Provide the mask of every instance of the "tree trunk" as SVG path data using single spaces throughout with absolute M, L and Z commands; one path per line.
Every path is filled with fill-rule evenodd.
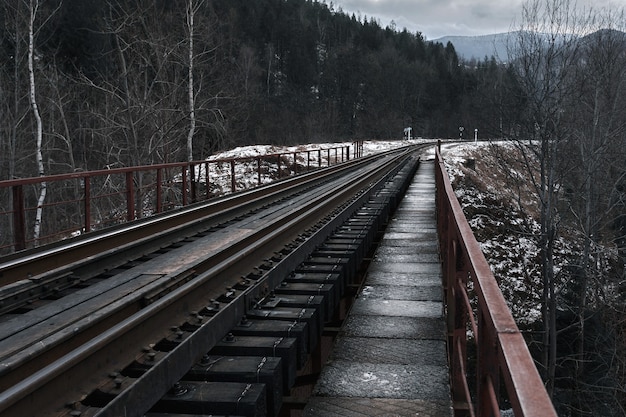
M 196 11 L 196 7 L 194 4 L 194 0 L 188 0 L 187 9 L 188 44 L 188 95 L 189 117 L 189 129 L 187 139 L 187 158 L 188 162 L 193 161 L 193 139 L 196 127 L 195 106 L 194 73 L 194 19 Z M 194 173 L 190 171 L 190 175 L 194 175 Z
M 36 88 L 34 70 L 34 40 L 35 30 L 34 26 L 39 4 L 39 0 L 30 0 L 29 38 L 28 60 L 29 82 L 29 95 L 31 107 L 36 121 L 36 159 L 39 175 L 44 177 L 45 173 L 43 159 L 42 145 L 43 135 L 43 125 L 36 98 Z M 43 211 L 43 205 L 45 201 L 47 190 L 47 182 L 41 182 L 37 206 L 33 235 L 36 246 L 40 237 L 41 231 Z

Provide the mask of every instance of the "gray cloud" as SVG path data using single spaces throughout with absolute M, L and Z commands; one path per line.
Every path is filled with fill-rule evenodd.
M 518 18 L 525 0 L 510 0 L 506 1 L 498 0 L 333 0 L 336 9 L 341 8 L 344 12 L 357 14 L 363 17 L 376 18 L 384 28 L 393 21 L 398 29 L 406 28 L 413 33 L 420 32 L 428 39 L 434 39 L 448 35 L 477 35 L 499 33 L 517 29 L 515 22 Z M 577 0 L 578 8 L 587 7 L 592 7 L 597 10 L 603 7 L 614 7 L 623 8 L 626 4 L 626 0 Z

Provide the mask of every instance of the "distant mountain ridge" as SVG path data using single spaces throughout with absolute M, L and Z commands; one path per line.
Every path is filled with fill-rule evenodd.
M 495 57 L 496 60 L 504 62 L 508 60 L 507 46 L 513 42 L 518 33 L 516 32 L 501 33 L 488 35 L 474 36 L 446 36 L 432 40 L 432 42 L 446 44 L 451 42 L 460 58 L 467 60 L 475 59 L 481 61 L 486 57 L 488 58 Z
M 445 46 L 448 42 L 451 42 L 459 58 L 468 61 L 474 59 L 482 62 L 486 56 L 489 60 L 493 55 L 498 62 L 507 62 L 509 58 L 509 51 L 513 50 L 520 35 L 519 31 L 478 36 L 446 36 L 430 41 L 436 43 L 440 43 Z M 594 41 L 596 42 L 612 38 L 622 41 L 626 46 L 626 33 L 615 29 L 601 29 L 582 37 L 573 35 L 573 39 L 577 39 L 581 42 Z M 546 40 L 549 39 L 549 34 L 544 34 Z

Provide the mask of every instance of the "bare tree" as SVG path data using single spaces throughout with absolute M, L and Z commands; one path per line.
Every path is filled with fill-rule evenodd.
M 565 106 L 574 92 L 570 89 L 571 81 L 575 78 L 578 43 L 574 35 L 584 30 L 586 23 L 577 13 L 570 0 L 532 0 L 523 6 L 522 21 L 515 47 L 511 52 L 518 83 L 527 105 L 518 131 L 514 132 L 514 138 L 525 156 L 526 163 L 537 195 L 540 215 L 540 246 L 541 270 L 543 286 L 542 305 L 543 334 L 542 349 L 542 372 L 549 394 L 554 390 L 557 351 L 557 301 L 554 256 L 555 244 L 559 236 L 559 199 L 561 195 L 561 181 L 568 169 L 567 159 L 563 157 L 572 139 L 570 130 L 564 119 Z M 539 162 L 537 168 L 532 164 L 535 160 Z
M 186 11 L 186 17 L 188 52 L 188 95 L 189 117 L 189 129 L 187 137 L 187 161 L 193 161 L 193 139 L 196 128 L 196 115 L 195 111 L 196 107 L 196 99 L 194 81 L 194 66 L 195 54 L 194 47 L 195 25 L 195 16 L 204 1 L 200 0 L 198 4 L 193 0 L 187 0 Z
M 30 0 L 29 10 L 30 14 L 28 33 L 29 37 L 28 50 L 29 95 L 30 103 L 36 122 L 36 158 L 38 170 L 38 175 L 45 176 L 45 169 L 43 159 L 42 145 L 43 139 L 43 125 L 37 101 L 36 94 L 35 71 L 34 67 L 35 53 L 35 47 L 34 43 L 35 37 L 35 22 L 39 6 L 39 0 Z M 33 234 L 33 239 L 37 242 L 40 236 L 43 210 L 43 205 L 45 201 L 47 190 L 47 183 L 43 180 L 40 184 L 40 188 L 34 227 Z
M 586 342 L 589 338 L 587 326 L 591 311 L 598 312 L 606 306 L 618 307 L 613 298 L 607 291 L 615 282 L 606 266 L 611 260 L 609 247 L 614 246 L 616 221 L 623 211 L 624 192 L 620 184 L 626 175 L 626 169 L 623 164 L 626 129 L 624 108 L 626 88 L 626 35 L 623 31 L 623 13 L 606 10 L 593 16 L 592 32 L 580 40 L 581 46 L 579 53 L 578 65 L 581 71 L 576 83 L 571 87 L 580 93 L 571 105 L 572 109 L 570 121 L 574 138 L 576 173 L 567 178 L 567 187 L 571 190 L 566 200 L 569 212 L 577 224 L 582 246 L 572 279 L 575 294 L 571 297 L 574 302 L 570 308 L 577 317 L 577 328 L 576 351 L 573 359 L 577 403 L 575 410 L 590 410 L 587 382 L 590 369 L 596 365 L 588 365 L 590 354 L 595 356 L 595 362 L 604 360 L 596 347 L 587 347 Z M 596 387 L 597 398 L 605 397 L 595 402 L 606 404 L 606 390 Z
M 567 383 L 573 398 L 565 404 L 571 415 L 621 415 L 623 394 L 619 387 L 624 381 L 617 366 L 623 362 L 616 355 L 624 350 L 623 343 L 613 336 L 624 330 L 622 324 L 601 323 L 607 330 L 606 334 L 599 334 L 598 317 L 613 317 L 615 312 L 624 310 L 615 289 L 619 280 L 610 277 L 615 271 L 614 243 L 616 239 L 616 226 L 625 206 L 624 186 L 626 177 L 623 161 L 626 132 L 625 112 L 626 70 L 626 36 L 623 31 L 623 13 L 609 10 L 578 9 L 570 0 L 532 0 L 523 7 L 522 22 L 516 43 L 510 51 L 517 89 L 524 105 L 520 123 L 507 134 L 521 151 L 536 194 L 540 226 L 539 236 L 542 289 L 541 369 L 548 391 L 554 393 L 558 366 L 570 378 Z M 565 237 L 581 251 L 567 260 L 557 258 L 559 243 Z M 557 339 L 564 344 L 557 355 Z
M 2 10 L 4 35 L 13 41 L 3 46 L 9 59 L 0 66 L 2 70 L 1 77 L 2 89 L 2 116 L 0 120 L 2 127 L 2 138 L 6 146 L 2 156 L 6 162 L 2 166 L 7 179 L 12 179 L 22 175 L 20 167 L 27 164 L 19 164 L 17 159 L 22 157 L 22 150 L 28 141 L 22 139 L 20 133 L 23 129 L 23 125 L 30 112 L 25 71 L 23 71 L 27 57 L 27 49 L 24 45 L 26 36 L 24 28 L 28 26 L 26 17 L 22 7 L 22 2 L 2 2 Z M 5 230 L 9 232 L 2 238 L 9 240 L 2 243 L 12 243 L 10 239 L 14 232 L 13 225 L 10 221 Z M 13 204 L 13 196 L 11 192 L 7 196 L 8 210 Z

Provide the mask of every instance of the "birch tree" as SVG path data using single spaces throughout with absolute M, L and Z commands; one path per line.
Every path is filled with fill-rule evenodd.
M 36 90 L 34 60 L 35 62 L 35 23 L 39 6 L 39 0 L 30 0 L 29 10 L 30 14 L 28 33 L 29 37 L 28 52 L 29 93 L 29 97 L 32 111 L 36 121 L 36 129 L 35 133 L 36 139 L 36 159 L 39 176 L 45 176 L 45 167 L 44 167 L 42 146 L 43 138 L 43 124 L 37 101 Z M 43 180 L 40 184 L 33 234 L 33 239 L 37 242 L 40 236 L 41 230 L 43 211 L 43 205 L 45 201 L 47 190 L 47 183 Z
M 194 75 L 194 60 L 195 56 L 194 47 L 195 25 L 195 16 L 200 7 L 202 6 L 203 0 L 200 0 L 198 4 L 193 0 L 188 0 L 186 7 L 186 21 L 188 40 L 188 97 L 189 119 L 189 129 L 187 137 L 187 161 L 193 161 L 193 139 L 196 128 L 195 98 Z

